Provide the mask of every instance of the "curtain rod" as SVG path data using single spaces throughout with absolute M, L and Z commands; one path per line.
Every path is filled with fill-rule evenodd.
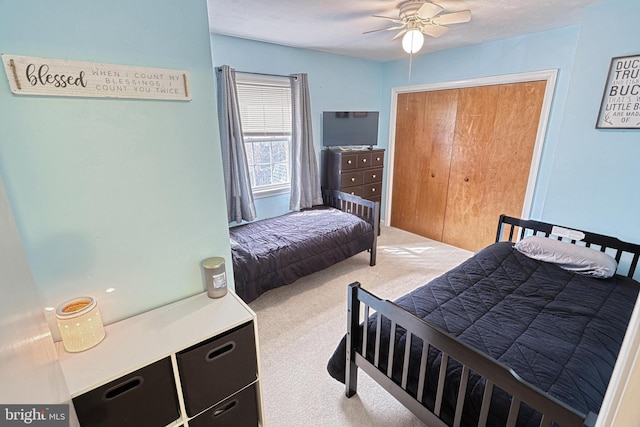
M 292 77 L 297 80 L 297 76 L 282 75 L 278 74 L 264 73 L 254 72 L 244 71 L 240 71 L 236 70 L 236 73 L 248 74 L 266 76 L 277 77 L 288 78 Z M 219 70 L 222 67 L 218 67 Z

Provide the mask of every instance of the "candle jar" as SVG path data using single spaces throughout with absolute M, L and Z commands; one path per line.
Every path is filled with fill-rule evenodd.
M 90 297 L 80 297 L 65 302 L 56 308 L 56 317 L 65 350 L 69 352 L 78 352 L 83 351 L 95 346 L 103 340 L 106 335 L 96 300 Z
M 227 283 L 225 265 L 225 260 L 221 257 L 211 257 L 213 258 L 208 258 L 202 261 L 202 265 L 204 273 L 207 293 L 210 298 L 219 298 L 223 296 L 227 293 Z

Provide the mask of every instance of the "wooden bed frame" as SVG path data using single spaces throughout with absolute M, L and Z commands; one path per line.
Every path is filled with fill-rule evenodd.
M 374 236 L 371 248 L 369 249 L 370 257 L 370 266 L 374 266 L 376 262 L 377 237 L 379 234 L 379 225 L 380 213 L 379 202 L 370 201 L 357 196 L 335 190 L 331 190 L 323 189 L 323 197 L 324 205 L 332 207 L 357 216 L 370 224 L 373 228 Z
M 471 370 L 487 380 L 483 396 L 478 426 L 486 426 L 490 402 L 494 387 L 499 387 L 511 396 L 511 404 L 506 427 L 515 427 L 521 402 L 527 404 L 542 415 L 541 427 L 550 427 L 554 421 L 562 427 L 594 426 L 597 418 L 595 413 L 582 414 L 521 379 L 513 370 L 464 343 L 447 333 L 414 316 L 389 300 L 382 300 L 361 288 L 358 282 L 349 285 L 348 302 L 348 319 L 345 384 L 347 397 L 353 396 L 357 390 L 357 372 L 359 367 L 430 427 L 449 427 L 440 417 L 443 399 L 445 370 L 449 359 L 458 361 L 462 366 L 462 371 L 453 425 L 460 426 L 467 382 Z M 593 247 L 614 256 L 619 265 L 617 273 L 633 278 L 640 255 L 640 245 L 620 241 L 616 238 L 531 220 L 523 220 L 502 215 L 499 221 L 496 241 L 513 241 L 532 234 L 541 235 Z M 391 379 L 392 363 L 386 371 L 378 368 L 380 349 L 379 332 L 383 315 L 391 321 L 391 336 L 395 335 L 396 328 L 404 328 L 407 332 L 407 347 L 411 341 L 411 335 L 423 340 L 423 362 L 420 367 L 418 394 L 415 398 L 406 391 L 410 350 L 406 349 L 402 372 L 402 383 L 398 384 Z M 425 379 L 426 354 L 430 345 L 442 352 L 441 370 L 438 381 L 434 410 L 430 411 L 422 403 L 422 392 Z M 362 353 L 367 347 L 368 325 L 360 326 L 361 318 L 367 319 L 373 311 L 378 312 L 374 363 L 369 362 Z M 389 344 L 389 360 L 393 359 L 395 342 L 391 340 Z

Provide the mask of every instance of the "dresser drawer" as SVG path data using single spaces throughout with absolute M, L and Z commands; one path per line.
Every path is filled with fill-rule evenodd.
M 249 322 L 214 338 L 182 351 L 176 354 L 178 368 L 181 380 L 187 415 L 191 417 L 199 413 L 243 388 L 257 379 L 257 364 L 253 323 Z
M 376 196 L 380 196 L 381 187 L 381 183 L 376 183 L 374 184 L 368 184 L 363 186 L 363 194 L 361 197 L 369 199 L 372 197 Z
M 116 427 L 129 426 L 135 427 L 142 426 L 154 426 L 163 427 L 175 421 L 180 417 L 178 400 L 170 358 L 168 357 L 154 363 L 74 398 L 73 403 L 80 423 L 83 427 L 92 426 L 112 426 Z
M 341 174 L 340 180 L 341 182 L 341 188 L 345 188 L 354 186 L 358 186 L 363 184 L 363 172 L 351 171 L 346 171 Z
M 379 169 L 368 170 L 364 172 L 363 173 L 363 179 L 362 179 L 364 184 L 377 183 L 382 182 L 382 175 L 383 169 L 381 168 Z
M 357 156 L 357 160 L 358 168 L 367 168 L 371 167 L 372 162 L 372 158 L 371 153 L 367 151 L 368 152 L 359 153 Z
M 341 170 L 346 170 L 355 169 L 359 167 L 358 160 L 358 155 L 354 154 L 342 154 L 340 157 Z
M 382 167 L 384 164 L 384 152 L 382 151 L 378 151 L 380 152 L 375 152 L 371 153 L 371 161 L 370 166 L 375 167 Z
M 356 196 L 363 197 L 363 190 L 362 186 L 357 186 L 353 187 L 349 187 L 339 190 L 345 193 L 351 194 Z
M 223 401 L 188 422 L 190 427 L 254 427 L 258 426 L 259 419 L 258 412 L 258 401 L 256 387 L 252 385 Z

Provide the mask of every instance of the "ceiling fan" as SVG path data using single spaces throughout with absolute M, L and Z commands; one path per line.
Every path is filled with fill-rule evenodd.
M 420 50 L 424 41 L 423 33 L 433 37 L 439 37 L 445 34 L 449 29 L 447 25 L 469 22 L 471 19 L 471 14 L 470 10 L 466 10 L 455 12 L 441 14 L 444 8 L 429 1 L 423 0 L 405 0 L 398 5 L 399 13 L 399 17 L 395 18 L 377 15 L 373 15 L 373 17 L 385 19 L 394 23 L 394 25 L 384 28 L 365 32 L 365 34 L 381 31 L 386 31 L 401 30 L 391 39 L 393 40 L 403 37 L 403 49 L 409 53 L 415 53 Z

